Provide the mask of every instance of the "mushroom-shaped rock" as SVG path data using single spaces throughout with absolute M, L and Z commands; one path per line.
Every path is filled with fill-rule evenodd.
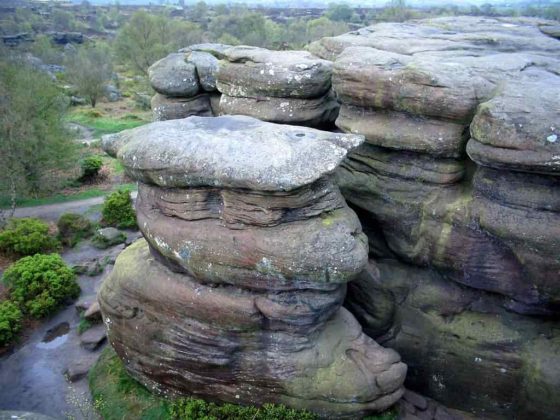
M 132 375 L 148 387 L 167 395 L 196 395 L 215 400 L 248 404 L 281 403 L 307 409 L 329 418 L 354 418 L 388 408 L 402 396 L 406 367 L 396 352 L 382 347 L 364 334 L 359 324 L 342 305 L 347 283 L 357 277 L 367 263 L 368 245 L 359 222 L 330 176 L 349 151 L 363 143 L 363 136 L 324 132 L 313 129 L 268 123 L 241 115 L 210 118 L 195 117 L 159 122 L 127 131 L 118 153 L 128 174 L 140 181 L 136 207 L 139 227 L 145 237 L 124 250 L 99 291 L 99 302 L 110 341 Z
M 263 122 L 251 117 L 241 116 L 222 116 L 217 118 L 190 117 L 185 119 L 156 122 L 126 131 L 118 153 L 129 175 L 143 182 L 155 184 L 164 187 L 187 187 L 206 186 L 253 189 L 263 191 L 287 191 L 309 184 L 334 171 L 349 151 L 360 145 L 365 139 L 359 135 L 326 132 L 304 127 L 289 126 Z

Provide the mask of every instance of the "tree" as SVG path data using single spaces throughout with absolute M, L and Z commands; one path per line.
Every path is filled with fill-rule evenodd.
M 112 78 L 112 67 L 110 54 L 108 48 L 98 47 L 80 47 L 75 54 L 69 54 L 66 60 L 66 76 L 70 82 L 74 85 L 80 94 L 88 99 L 92 107 L 95 107 L 98 100 L 104 93 L 105 87 L 107 83 Z
M 26 65 L 24 61 L 12 58 L 5 54 L 1 54 L 0 67 L 0 167 L 0 193 L 10 198 L 13 212 L 18 198 L 30 195 L 36 195 L 40 192 L 56 187 L 56 181 L 61 179 L 60 172 L 70 167 L 75 161 L 76 147 L 67 134 L 63 126 L 63 117 L 68 103 L 49 76 Z
M 334 21 L 349 22 L 352 20 L 354 12 L 352 8 L 346 4 L 330 3 L 326 15 L 330 20 Z
M 324 37 L 330 36 L 334 36 L 339 35 L 350 30 L 347 24 L 343 22 L 334 22 L 324 16 L 320 17 L 320 18 L 308 21 L 307 26 L 307 31 L 308 37 L 310 41 L 317 40 Z
M 166 16 L 149 14 L 145 11 L 137 11 L 118 33 L 114 43 L 115 52 L 120 61 L 140 74 L 147 75 L 147 70 L 151 64 L 173 51 L 190 44 L 201 42 L 202 32 L 196 23 L 181 21 L 175 21 Z

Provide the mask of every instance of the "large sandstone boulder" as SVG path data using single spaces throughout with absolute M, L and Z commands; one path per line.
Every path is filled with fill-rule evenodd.
M 261 97 L 256 98 L 234 97 L 223 94 L 220 101 L 220 112 L 223 114 L 252 116 L 261 120 L 286 124 L 302 125 L 314 127 L 332 126 L 338 115 L 339 105 L 333 95 L 329 93 L 321 97 L 309 99 L 291 98 Z
M 478 72 L 450 59 L 442 60 L 439 56 L 432 59 L 414 57 L 370 48 L 351 47 L 344 50 L 335 61 L 333 68 L 333 86 L 342 102 L 346 104 L 387 109 L 452 120 L 466 123 L 470 121 L 479 103 L 490 95 L 495 85 L 477 74 Z
M 464 150 L 467 139 L 464 124 L 389 110 L 343 105 L 336 121 L 337 125 L 343 132 L 364 134 L 367 143 L 391 149 L 404 150 L 425 153 L 439 157 L 460 157 L 464 154 Z
M 560 174 L 560 109 L 558 105 L 560 94 L 560 77 L 545 71 L 533 71 L 531 75 L 518 80 L 505 83 L 496 96 L 480 105 L 471 125 L 471 138 L 467 150 L 470 157 L 479 164 L 500 169 L 510 169 L 523 171 L 556 174 Z
M 306 408 L 328 418 L 354 418 L 391 407 L 402 395 L 406 366 L 395 351 L 381 347 L 365 334 L 353 316 L 341 307 L 347 284 L 361 272 L 367 261 L 367 241 L 358 221 L 329 177 L 348 152 L 364 142 L 361 136 L 323 132 L 311 129 L 266 123 L 242 115 L 211 118 L 192 117 L 152 124 L 125 132 L 126 140 L 117 151 L 128 173 L 140 181 L 137 208 L 138 224 L 145 238 L 123 251 L 99 293 L 99 302 L 110 341 L 131 374 L 149 388 L 167 395 L 194 395 L 214 400 L 247 404 L 282 403 L 299 408 Z
M 191 116 L 212 116 L 213 114 L 209 95 L 204 93 L 193 97 L 169 97 L 159 94 L 154 95 L 151 100 L 151 105 L 154 121 L 163 121 L 173 119 L 179 119 Z
M 316 57 L 305 51 L 273 51 L 255 47 L 240 46 L 227 49 L 224 53 L 224 58 L 221 62 L 217 78 L 217 86 L 219 91 L 230 96 L 243 97 L 255 97 L 259 96 L 301 98 L 314 98 L 322 96 L 327 93 L 331 85 L 331 63 Z
M 199 90 L 199 85 L 195 65 L 186 61 L 184 53 L 177 53 L 169 55 L 153 64 L 148 70 L 148 74 L 151 85 L 160 94 L 173 97 L 191 97 L 197 94 Z
M 126 131 L 118 153 L 130 175 L 141 181 L 167 187 L 185 187 L 210 186 L 232 188 L 245 188 L 263 191 L 287 191 L 310 184 L 334 170 L 350 150 L 358 146 L 363 140 L 362 136 L 326 132 L 304 127 L 286 126 L 264 122 L 246 116 L 224 116 L 215 118 L 191 117 L 186 119 L 157 122 Z

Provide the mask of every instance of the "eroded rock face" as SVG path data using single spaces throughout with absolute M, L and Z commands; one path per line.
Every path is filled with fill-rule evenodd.
M 310 46 L 310 52 L 333 61 L 333 88 L 342 103 L 336 125 L 345 132 L 365 135 L 366 143 L 352 151 L 337 170 L 336 181 L 347 201 L 355 209 L 368 236 L 371 257 L 398 260 L 383 271 L 379 283 L 361 280 L 351 283 L 347 304 L 370 336 L 396 347 L 411 366 L 406 385 L 447 405 L 497 417 L 530 416 L 553 418 L 560 415 L 559 407 L 544 401 L 536 390 L 550 398 L 560 377 L 554 368 L 548 373 L 535 368 L 543 359 L 557 366 L 558 295 L 560 280 L 558 230 L 558 147 L 560 42 L 540 32 L 545 22 L 528 19 L 495 19 L 462 17 L 430 19 L 411 23 L 387 23 L 319 41 Z M 543 352 L 542 335 L 549 337 L 552 350 Z
M 266 121 L 286 124 L 301 125 L 312 127 L 321 127 L 327 125 L 332 126 L 338 114 L 339 108 L 339 104 L 332 94 L 329 93 L 321 97 L 310 99 L 265 97 L 252 98 L 242 97 L 233 97 L 225 94 L 221 95 L 220 106 L 220 111 L 223 114 L 238 115 L 248 115 Z
M 130 175 L 141 181 L 167 187 L 184 187 L 207 186 L 245 188 L 266 191 L 288 191 L 311 183 L 334 170 L 351 149 L 363 142 L 363 136 L 324 132 L 304 127 L 286 126 L 264 122 L 246 116 L 222 116 L 214 118 L 192 117 L 186 119 L 157 122 L 126 131 L 118 153 Z
M 154 121 L 161 121 L 185 118 L 191 116 L 213 116 L 209 94 L 200 94 L 196 96 L 185 98 L 181 98 L 167 97 L 160 94 L 155 94 L 151 100 L 151 105 Z
M 199 90 L 199 86 L 197 78 L 195 65 L 186 61 L 184 53 L 176 53 L 169 55 L 153 64 L 148 70 L 148 74 L 151 85 L 158 93 L 168 96 L 175 97 L 191 97 L 197 94 Z
M 454 401 L 457 408 L 462 408 L 481 416 L 502 417 L 511 410 L 521 417 L 555 418 L 560 408 L 556 397 L 559 380 L 557 367 L 560 363 L 560 343 L 556 322 L 521 316 L 499 308 L 503 304 L 498 296 L 459 286 L 432 269 L 415 267 L 392 260 L 384 260 L 376 263 L 370 262 L 367 270 L 355 281 L 350 283 L 345 306 L 352 311 L 363 326 L 366 333 L 382 343 L 398 350 L 409 365 L 408 386 L 424 390 L 440 401 Z M 477 390 L 466 393 L 464 389 Z M 545 361 L 547 368 L 540 364 Z
M 219 91 L 230 96 L 243 97 L 255 97 L 259 96 L 301 98 L 314 98 L 322 96 L 327 93 L 331 85 L 331 62 L 320 59 L 305 51 L 273 51 L 255 47 L 240 46 L 227 49 L 224 53 L 224 58 L 220 64 L 217 83 Z
M 243 116 L 228 116 L 213 118 L 194 117 L 152 124 L 143 129 L 129 130 L 118 151 L 128 173 L 140 180 L 137 202 L 138 223 L 145 237 L 121 253 L 111 274 L 103 284 L 98 298 L 110 341 L 132 375 L 150 388 L 168 395 L 196 395 L 212 400 L 251 404 L 275 402 L 308 409 L 330 418 L 353 418 L 388 408 L 402 396 L 406 366 L 395 351 L 383 348 L 362 332 L 360 325 L 342 305 L 348 283 L 361 272 L 367 261 L 367 241 L 356 216 L 349 208 L 329 176 L 348 152 L 363 142 L 363 137 L 267 123 Z

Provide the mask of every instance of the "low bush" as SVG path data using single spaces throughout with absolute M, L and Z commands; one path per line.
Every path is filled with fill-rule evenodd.
M 32 218 L 23 218 L 21 219 L 10 219 L 4 229 L 0 233 L 0 251 L 19 256 L 24 256 L 55 251 L 60 245 L 54 236 L 49 233 L 49 226 L 44 222 L 38 219 Z
M 81 162 L 80 167 L 81 165 L 82 174 L 80 179 L 83 181 L 91 180 L 97 177 L 100 171 L 103 166 L 103 162 L 100 156 L 86 156 Z
M 175 401 L 170 404 L 170 414 L 173 419 L 233 420 L 311 420 L 318 419 L 318 416 L 308 411 L 292 409 L 282 405 L 270 404 L 265 404 L 261 407 L 236 405 L 227 403 L 219 405 L 199 399 L 191 398 L 183 398 Z
M 3 275 L 2 280 L 8 287 L 12 301 L 18 304 L 21 310 L 35 318 L 39 318 L 49 315 L 70 299 L 76 298 L 80 292 L 80 288 L 76 281 L 74 272 L 63 260 L 58 254 L 45 255 L 40 254 L 22 258 L 7 268 Z
M 133 228 L 137 226 L 136 219 L 136 215 L 133 206 L 132 199 L 130 195 L 130 190 L 122 189 L 111 194 L 105 199 L 102 211 L 102 220 L 103 224 L 113 226 L 120 228 Z
M 16 337 L 21 328 L 22 314 L 17 305 L 9 301 L 0 302 L 0 347 L 7 345 Z
M 81 239 L 92 236 L 94 231 L 93 224 L 85 217 L 78 214 L 70 213 L 65 213 L 59 218 L 57 225 L 59 232 L 59 239 L 63 245 L 74 247 Z

